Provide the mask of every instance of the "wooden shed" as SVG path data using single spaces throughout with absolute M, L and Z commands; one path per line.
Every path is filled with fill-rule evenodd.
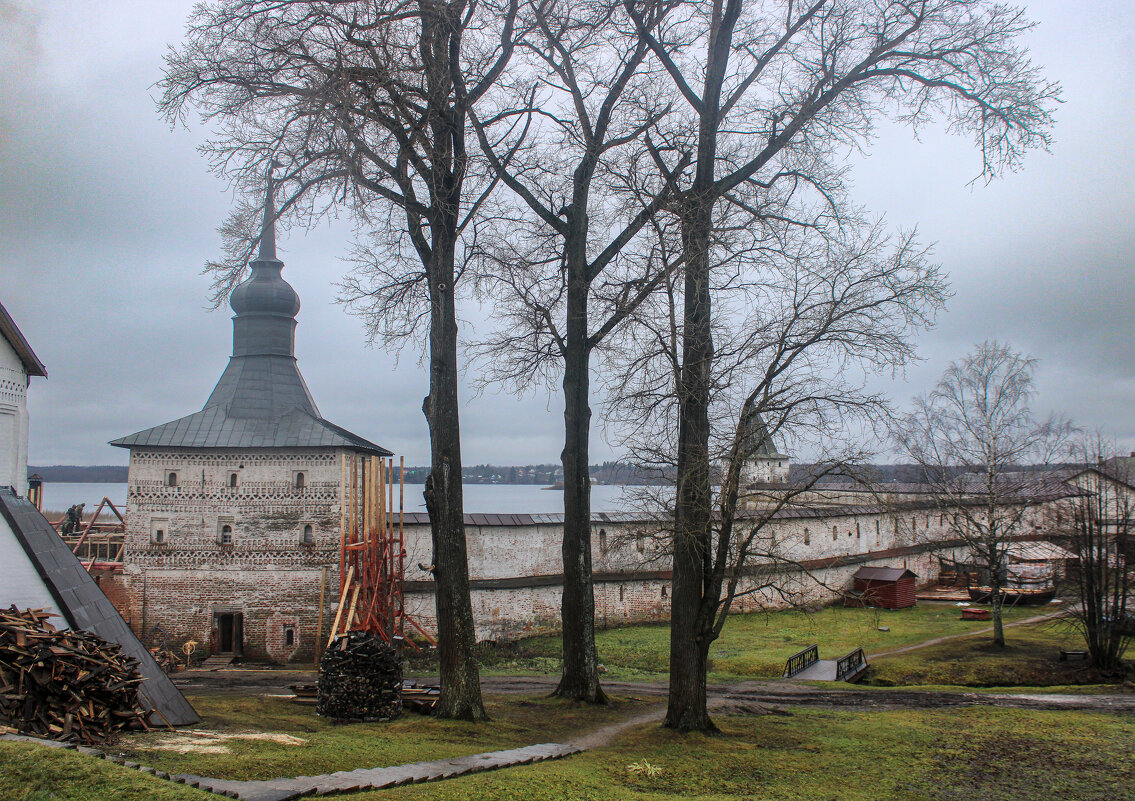
M 862 567 L 853 575 L 853 588 L 851 596 L 846 599 L 845 606 L 870 606 L 891 609 L 907 608 L 915 605 L 915 586 L 916 574 L 906 568 L 876 567 Z

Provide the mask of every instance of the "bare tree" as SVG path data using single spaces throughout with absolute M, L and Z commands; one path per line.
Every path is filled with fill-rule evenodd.
M 988 576 L 995 646 L 1005 645 L 1002 615 L 1010 545 L 1035 523 L 1037 507 L 1052 496 L 1052 488 L 1045 486 L 1042 473 L 1021 471 L 1027 466 L 1048 465 L 1062 452 L 1072 431 L 1070 424 L 1053 415 L 1038 421 L 1030 409 L 1035 361 L 999 343 L 986 341 L 961 360 L 950 364 L 930 395 L 915 400 L 915 409 L 895 426 L 895 439 L 901 450 L 923 469 L 930 494 L 948 523 L 952 535 L 963 542 Z
M 248 191 L 272 159 L 282 161 L 284 195 L 279 215 L 305 224 L 333 210 L 348 209 L 362 226 L 393 231 L 381 253 L 396 269 L 382 267 L 378 284 L 348 283 L 347 301 L 366 304 L 373 335 L 403 336 L 427 329 L 431 389 L 423 405 L 431 437 L 431 470 L 424 493 L 432 527 L 442 693 L 437 712 L 444 717 L 483 719 L 470 599 L 462 497 L 455 297 L 462 236 L 490 184 L 471 177 L 465 137 L 469 112 L 502 74 L 512 53 L 517 0 L 281 2 L 273 0 L 224 0 L 197 6 L 191 18 L 185 44 L 169 53 L 160 107 L 171 120 L 181 120 L 191 107 L 220 130 L 204 148 L 217 171 Z M 219 297 L 239 281 L 256 240 L 248 225 L 252 207 L 247 204 L 225 225 L 229 260 L 214 266 Z M 361 247 L 358 255 L 364 260 L 375 252 Z
M 1135 554 L 1135 477 L 1124 459 L 1105 459 L 1107 445 L 1101 437 L 1076 446 L 1079 466 L 1071 481 L 1083 493 L 1063 502 L 1058 529 L 1062 540 L 1077 558 L 1075 579 L 1079 604 L 1069 613 L 1084 639 L 1092 666 L 1102 671 L 1119 672 L 1123 670 L 1123 657 L 1135 634 L 1135 589 L 1130 561 Z
M 684 276 L 677 454 L 676 542 L 673 597 L 671 693 L 666 725 L 684 730 L 709 728 L 703 696 L 704 666 L 692 658 L 706 634 L 707 568 L 712 542 L 709 410 L 715 359 L 710 251 L 719 203 L 747 183 L 766 183 L 801 160 L 844 146 L 863 146 L 874 118 L 892 113 L 916 126 L 944 113 L 953 129 L 973 135 L 983 154 L 985 175 L 1016 165 L 1027 148 L 1047 145 L 1050 111 L 1059 89 L 1042 79 L 1015 40 L 1030 26 L 1019 10 L 983 0 L 922 0 L 918 2 L 868 2 L 856 0 L 820 0 L 804 5 L 793 2 L 625 0 L 626 12 L 694 116 L 693 175 L 674 210 L 680 220 Z
M 793 593 L 784 586 L 803 567 L 789 557 L 793 549 L 773 540 L 769 524 L 782 510 L 795 506 L 823 477 L 865 461 L 869 453 L 852 444 L 855 437 L 880 425 L 890 415 L 886 398 L 866 390 L 866 376 L 876 370 L 899 370 L 914 357 L 909 336 L 929 323 L 947 295 L 942 275 L 910 237 L 889 238 L 881 228 L 841 215 L 841 225 L 828 232 L 776 220 L 740 228 L 727 248 L 719 233 L 713 275 L 722 281 L 712 287 L 718 308 L 714 331 L 717 344 L 711 377 L 709 451 L 717 486 L 699 567 L 704 584 L 692 610 L 672 603 L 670 715 L 668 725 L 681 729 L 714 730 L 706 708 L 706 677 L 709 648 L 720 634 L 736 598 L 769 592 L 791 602 Z M 623 341 L 626 360 L 614 372 L 614 423 L 624 431 L 626 444 L 638 461 L 657 468 L 674 464 L 675 432 L 682 413 L 682 289 L 678 281 L 667 281 L 648 306 L 639 310 Z M 742 482 L 743 465 L 773 437 L 819 451 L 823 465 L 797 485 L 756 490 Z M 686 641 L 682 626 L 691 626 L 696 636 Z M 682 548 L 680 533 L 672 547 Z
M 571 3 L 546 0 L 526 8 L 532 18 L 518 45 L 517 71 L 501 111 L 473 119 L 485 157 L 519 202 L 519 209 L 500 201 L 496 206 L 498 236 L 481 239 L 485 295 L 493 301 L 503 325 L 479 348 L 490 379 L 525 390 L 542 381 L 551 385 L 558 375 L 564 399 L 564 501 L 562 627 L 562 676 L 555 695 L 595 703 L 606 702 L 599 682 L 592 575 L 589 449 L 591 417 L 590 387 L 592 355 L 661 280 L 658 259 L 628 257 L 627 250 L 667 198 L 664 176 L 656 182 L 651 200 L 637 207 L 627 178 L 617 175 L 646 160 L 651 131 L 667 113 L 666 104 L 647 93 L 643 65 L 648 49 L 644 41 L 617 30 L 622 0 Z

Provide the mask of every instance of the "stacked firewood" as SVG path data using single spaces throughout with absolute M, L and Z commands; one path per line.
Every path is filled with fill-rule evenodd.
M 0 722 L 22 733 L 52 739 L 88 743 L 102 742 L 116 730 L 145 727 L 146 713 L 139 703 L 138 690 L 142 680 L 137 670 L 137 661 L 121 652 L 120 646 L 83 631 L 56 630 L 47 620 L 52 613 L 34 609 L 19 611 L 12 607 L 6 611 L 0 610 Z
M 316 713 L 339 723 L 385 721 L 400 717 L 402 710 L 401 686 L 402 682 L 401 654 L 397 649 L 374 634 L 358 631 L 352 631 L 337 639 L 321 656 L 318 683 Z

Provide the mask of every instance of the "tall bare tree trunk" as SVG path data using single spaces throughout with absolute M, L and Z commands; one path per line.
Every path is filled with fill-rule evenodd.
M 713 352 L 709 282 L 709 239 L 713 202 L 707 191 L 699 192 L 698 182 L 704 182 L 700 168 L 683 223 L 683 245 L 686 258 L 678 446 L 671 632 L 669 701 L 664 726 L 682 731 L 716 731 L 707 711 L 706 676 L 717 598 L 706 597 L 705 590 L 711 566 L 711 497 L 709 451 L 709 416 L 710 382 Z
M 456 249 L 466 164 L 464 107 L 451 102 L 455 92 L 453 77 L 457 73 L 464 3 L 420 3 L 422 52 L 426 66 L 428 119 L 431 139 L 429 192 L 431 201 L 430 236 L 426 264 L 430 301 L 430 393 L 423 406 L 431 433 L 431 470 L 426 482 L 425 499 L 430 518 L 433 544 L 441 694 L 436 712 L 439 717 L 473 720 L 486 720 L 479 682 L 479 670 L 474 651 L 476 635 L 471 606 L 463 506 L 458 389 L 457 326 L 455 310 Z
M 994 579 L 994 583 L 991 587 L 991 604 L 993 624 L 993 644 L 998 647 L 1005 647 L 1005 639 L 1003 621 L 1004 595 L 998 579 Z
M 565 443 L 562 455 L 564 478 L 563 593 L 561 610 L 563 659 L 561 680 L 554 694 L 560 697 L 596 703 L 607 702 L 598 680 L 598 659 L 595 641 L 595 608 L 592 573 L 589 453 L 590 412 L 589 401 L 588 283 L 584 232 L 568 239 L 569 255 L 565 366 L 563 381 L 565 404 Z M 579 227 L 580 221 L 571 218 L 569 225 Z
M 437 713 L 441 717 L 474 720 L 486 720 L 479 683 L 479 669 L 474 653 L 475 631 L 470 598 L 467 553 L 463 514 L 457 362 L 457 330 L 453 292 L 454 242 L 435 237 L 430 269 L 431 318 L 430 327 L 430 392 L 422 407 L 429 425 L 431 445 L 431 471 L 426 480 L 425 497 L 432 535 L 441 692 Z

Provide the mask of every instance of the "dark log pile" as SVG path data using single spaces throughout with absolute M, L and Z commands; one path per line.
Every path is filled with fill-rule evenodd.
M 316 709 L 317 714 L 338 723 L 386 721 L 399 717 L 402 712 L 401 684 L 402 680 L 401 654 L 396 648 L 375 635 L 364 632 L 352 631 L 336 640 L 321 656 Z
M 51 613 L 33 609 L 18 611 L 13 607 L 0 613 L 0 722 L 24 734 L 87 744 L 103 742 L 116 730 L 145 727 L 146 712 L 139 703 L 138 692 L 142 679 L 138 672 L 136 660 L 123 654 L 120 646 L 83 631 L 57 631 L 47 620 Z

